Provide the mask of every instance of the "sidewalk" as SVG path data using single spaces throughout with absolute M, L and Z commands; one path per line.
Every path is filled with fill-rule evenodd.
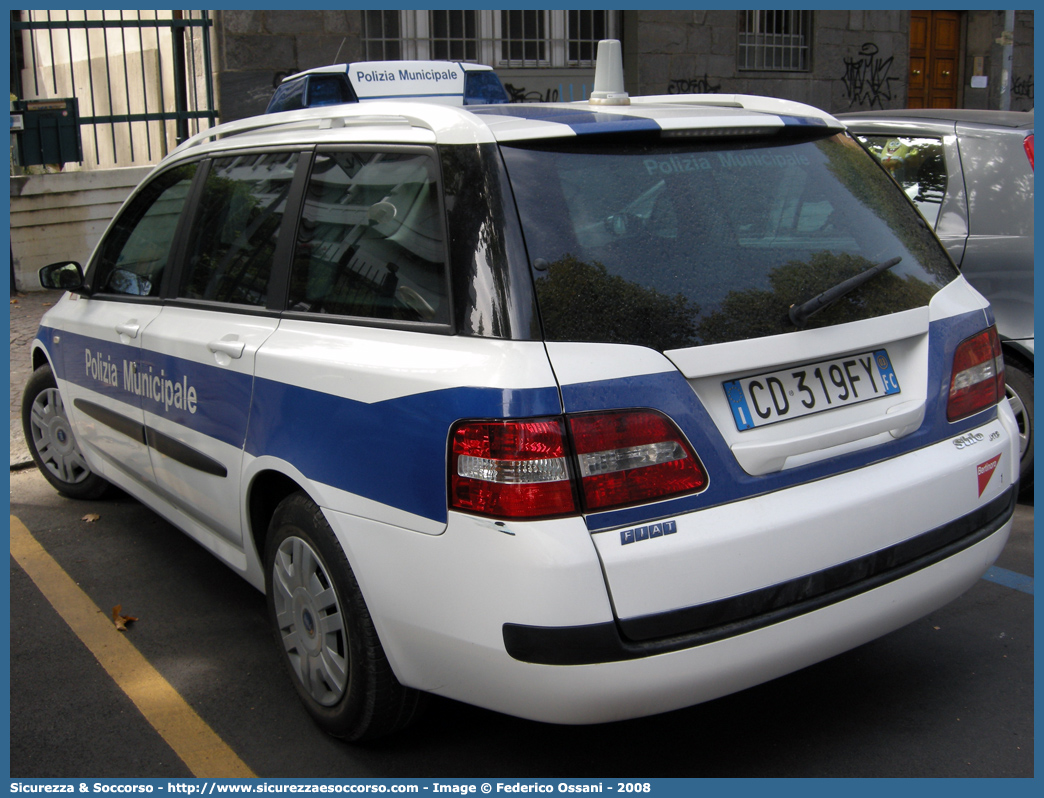
M 30 347 L 38 328 L 41 315 L 62 296 L 63 291 L 38 291 L 13 295 L 10 300 L 10 370 L 11 393 L 10 416 L 10 468 L 32 465 L 32 461 L 24 441 L 21 424 L 21 400 L 23 388 L 31 372 Z

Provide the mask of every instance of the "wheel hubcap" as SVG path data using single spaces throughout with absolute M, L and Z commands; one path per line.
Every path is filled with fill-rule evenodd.
M 284 649 L 295 674 L 310 696 L 320 705 L 329 706 L 336 704 L 344 694 L 349 676 L 347 641 L 339 599 L 321 559 L 307 542 L 297 537 L 289 537 L 279 546 L 273 567 L 273 599 Z
M 33 443 L 43 465 L 53 476 L 66 483 L 75 484 L 86 480 L 91 473 L 75 441 L 58 391 L 53 387 L 38 393 L 32 404 L 30 421 Z

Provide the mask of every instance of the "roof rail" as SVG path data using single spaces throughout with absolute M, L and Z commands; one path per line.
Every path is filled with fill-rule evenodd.
M 737 94 L 678 94 L 634 97 L 631 102 L 636 104 L 655 103 L 665 103 L 727 108 L 740 108 L 754 112 L 800 116 L 818 120 L 830 127 L 843 127 L 834 117 L 821 109 L 801 102 L 757 95 Z
M 222 124 L 200 132 L 183 142 L 175 151 L 183 151 L 217 140 L 251 133 L 261 130 L 277 128 L 285 130 L 317 130 L 359 126 L 406 126 L 429 127 L 423 121 L 403 115 L 366 113 L 350 114 L 357 106 L 338 105 L 317 107 L 251 117 Z

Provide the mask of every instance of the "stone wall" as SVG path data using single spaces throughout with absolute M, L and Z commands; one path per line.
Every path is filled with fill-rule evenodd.
M 38 274 L 40 268 L 54 262 L 73 260 L 85 265 L 111 219 L 127 197 L 153 167 L 132 167 L 105 170 L 11 177 L 10 183 L 10 228 L 15 286 L 19 291 L 40 290 Z
M 264 112 L 274 89 L 284 76 L 317 66 L 361 60 L 361 12 L 342 10 L 263 11 L 226 10 L 214 12 L 217 50 L 217 72 L 215 79 L 222 121 L 230 121 Z
M 737 66 L 739 11 L 671 10 L 622 12 L 628 91 L 643 94 L 702 92 L 764 94 L 808 103 L 832 112 L 905 108 L 909 42 L 909 12 L 896 10 L 815 10 L 813 18 L 811 72 L 740 71 Z M 278 81 L 290 73 L 325 64 L 362 59 L 362 12 L 345 10 L 263 11 L 214 11 L 216 45 L 216 83 L 222 122 L 263 112 Z M 996 43 L 1004 24 L 1004 11 L 968 11 L 961 26 L 964 39 L 964 106 L 999 108 L 997 95 L 969 87 L 974 55 L 985 55 L 992 92 L 1001 84 L 999 47 Z M 501 70 L 507 83 L 527 99 L 546 98 L 578 99 L 588 91 L 590 71 Z M 1033 11 L 1018 11 L 1015 25 L 1012 109 L 1032 108 L 1033 60 Z
M 908 61 L 908 13 L 900 11 L 815 11 L 810 72 L 740 71 L 737 66 L 739 11 L 637 11 L 638 90 L 645 95 L 690 92 L 761 94 L 808 103 L 832 112 L 878 108 L 898 108 L 906 106 L 905 79 Z

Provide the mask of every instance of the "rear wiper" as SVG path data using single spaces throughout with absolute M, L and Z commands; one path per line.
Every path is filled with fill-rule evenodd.
M 848 293 L 901 262 L 902 257 L 896 257 L 876 265 L 840 283 L 807 301 L 800 304 L 791 305 L 789 309 L 789 317 L 794 326 L 801 327 L 811 315 L 832 304 Z

